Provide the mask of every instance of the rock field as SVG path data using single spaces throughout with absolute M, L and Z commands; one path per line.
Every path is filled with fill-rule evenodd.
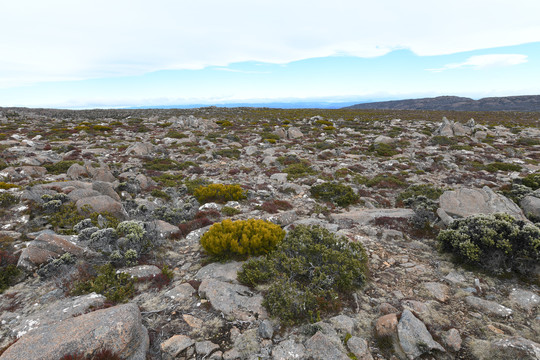
M 540 263 L 525 277 L 510 272 L 499 276 L 454 262 L 451 254 L 439 251 L 437 233 L 461 217 L 504 212 L 530 224 L 540 220 L 540 190 L 525 186 L 524 178 L 540 170 L 540 114 L 509 113 L 499 120 L 498 113 L 478 113 L 473 120 L 440 112 L 275 110 L 267 109 L 128 110 L 62 111 L 0 108 L 0 264 L 2 271 L 14 273 L 0 295 L 0 359 L 67 359 L 66 355 L 95 355 L 105 348 L 126 359 L 540 359 Z M 369 276 L 366 285 L 348 296 L 339 311 L 321 314 L 310 323 L 286 325 L 264 307 L 265 287 L 250 288 L 236 278 L 244 261 L 212 262 L 198 241 L 213 223 L 226 219 L 266 219 L 288 231 L 298 225 L 318 225 L 364 246 L 368 257 Z M 200 203 L 193 195 L 195 188 L 209 184 L 239 184 L 248 196 L 237 201 Z M 109 277 L 119 273 L 123 294 L 76 290 L 79 282 L 95 278 L 97 266 L 109 264 Z M 352 187 L 357 200 L 344 207 L 316 198 L 310 189 L 327 181 Z M 427 208 L 404 200 L 407 189 L 419 184 L 440 191 Z

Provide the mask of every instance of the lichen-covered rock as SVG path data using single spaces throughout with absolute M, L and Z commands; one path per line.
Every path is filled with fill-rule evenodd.
M 33 270 L 38 266 L 51 260 L 57 258 L 66 253 L 69 253 L 78 256 L 83 255 L 84 249 L 71 241 L 70 242 L 71 236 L 65 236 L 47 233 L 42 233 L 34 240 L 28 243 L 27 247 L 22 252 L 17 264 L 18 267 L 28 270 Z
M 86 197 L 79 200 L 76 203 L 77 208 L 79 213 L 83 215 L 88 215 L 92 212 L 102 213 L 103 212 L 107 212 L 119 219 L 127 219 L 127 214 L 123 207 L 121 203 L 115 200 L 109 196 L 103 195 L 97 195 L 99 196 Z
M 134 304 L 125 304 L 97 311 L 43 326 L 27 333 L 11 346 L 0 356 L 0 360 L 44 360 L 57 359 L 70 354 L 80 353 L 84 355 L 91 355 L 102 349 L 108 349 L 117 354 L 123 359 L 136 360 L 144 360 L 149 346 L 149 337 L 146 329 L 141 323 L 141 317 L 138 307 Z

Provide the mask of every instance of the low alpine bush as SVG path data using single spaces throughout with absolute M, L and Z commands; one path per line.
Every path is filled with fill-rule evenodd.
M 338 311 L 341 307 L 342 301 L 353 291 L 363 286 L 367 278 L 367 256 L 364 249 L 360 243 L 351 242 L 343 237 L 339 237 L 322 227 L 316 226 L 311 227 L 300 225 L 290 232 L 275 250 L 263 257 L 250 260 L 244 264 L 238 275 L 238 279 L 247 286 L 265 285 L 264 298 L 263 304 L 271 315 L 278 318 L 285 324 L 294 324 L 317 319 L 321 313 Z
M 196 199 L 202 204 L 210 202 L 225 203 L 229 201 L 237 201 L 247 198 L 246 191 L 242 189 L 240 185 L 216 184 L 210 184 L 206 186 L 202 186 L 195 189 L 193 194 Z
M 213 224 L 210 228 L 201 238 L 201 244 L 208 254 L 217 258 L 244 258 L 248 256 L 255 256 L 267 253 L 274 249 L 279 242 L 284 238 L 285 234 L 281 227 L 272 223 L 258 219 L 253 219 L 233 221 L 226 219 L 221 222 Z
M 513 271 L 526 275 L 535 273 L 540 265 L 540 227 L 518 220 L 508 214 L 500 213 L 489 215 L 479 215 L 453 221 L 448 230 L 442 230 L 437 237 L 442 250 L 453 253 L 456 260 L 479 267 L 491 273 L 501 274 Z
M 326 182 L 319 185 L 312 186 L 310 190 L 311 194 L 314 198 L 333 203 L 339 206 L 344 207 L 348 206 L 357 202 L 359 198 L 357 194 L 353 190 L 350 186 L 348 186 L 338 183 Z

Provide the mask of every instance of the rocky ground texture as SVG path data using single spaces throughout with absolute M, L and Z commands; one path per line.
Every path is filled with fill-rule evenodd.
M 540 170 L 540 114 L 477 113 L 476 120 L 449 112 L 441 123 L 442 112 L 338 111 L 204 108 L 195 110 L 117 110 L 73 111 L 0 109 L 0 265 L 14 273 L 0 295 L 0 359 L 59 359 L 70 354 L 95 354 L 106 347 L 123 359 L 540 359 L 539 270 L 527 279 L 512 275 L 496 276 L 454 263 L 450 254 L 438 251 L 436 235 L 455 219 L 472 215 L 504 212 L 527 222 L 540 220 L 540 193 L 524 187 L 521 179 Z M 337 313 L 324 314 L 309 324 L 287 326 L 268 314 L 263 304 L 264 288 L 250 288 L 237 281 L 242 261 L 212 262 L 198 241 L 213 222 L 229 219 L 266 219 L 288 230 L 298 224 L 319 225 L 364 246 L 369 258 L 369 277 L 366 286 L 352 294 Z M 95 266 L 113 263 L 110 274 L 125 273 L 122 284 L 138 279 L 120 295 L 96 291 L 77 292 L 75 284 L 96 274 Z M 222 204 L 198 202 L 192 195 L 195 187 L 211 183 L 238 184 L 247 191 L 247 198 Z M 328 181 L 351 186 L 359 201 L 344 207 L 315 199 L 309 189 Z M 418 184 L 427 184 L 441 192 L 428 212 L 401 201 L 400 194 Z

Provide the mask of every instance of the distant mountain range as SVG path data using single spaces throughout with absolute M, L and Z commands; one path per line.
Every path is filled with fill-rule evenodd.
M 529 95 L 525 96 L 491 97 L 474 100 L 470 98 L 453 96 L 443 96 L 431 98 L 413 99 L 390 101 L 363 103 L 345 107 L 347 109 L 380 109 L 403 110 L 446 110 L 469 111 L 540 111 L 540 95 Z
M 264 108 L 272 108 L 293 109 L 308 108 L 337 109 L 356 104 L 357 101 L 315 101 L 269 102 L 251 102 L 226 103 L 200 104 L 166 105 L 153 105 L 133 107 L 124 107 L 128 109 L 182 109 L 199 108 L 211 106 L 232 108 L 241 107 Z

